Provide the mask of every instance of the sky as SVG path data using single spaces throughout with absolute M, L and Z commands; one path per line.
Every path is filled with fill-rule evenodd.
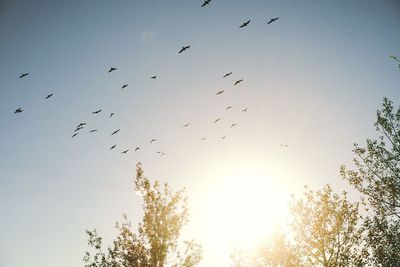
M 82 259 L 87 247 L 86 229 L 96 229 L 109 243 L 115 234 L 114 225 L 125 212 L 135 226 L 141 219 L 141 199 L 134 192 L 135 163 L 142 162 L 146 176 L 168 183 L 175 189 L 186 187 L 189 198 L 190 222 L 183 233 L 185 238 L 193 238 L 203 245 L 204 257 L 200 266 L 229 266 L 229 251 L 235 244 L 272 228 L 271 221 L 284 219 L 290 194 L 300 195 L 306 185 L 317 190 L 328 182 L 338 191 L 352 189 L 339 177 L 340 164 L 352 165 L 352 145 L 376 135 L 373 124 L 376 112 L 385 96 L 400 104 L 400 73 L 390 55 L 400 55 L 400 3 L 396 1 L 320 1 L 212 0 L 208 6 L 201 8 L 202 1 L 170 0 L 22 1 L 0 0 L 0 266 L 15 267 L 83 266 Z M 70 138 L 81 121 L 88 124 L 76 137 Z M 192 47 L 179 55 L 178 50 L 187 45 Z M 271 17 L 280 17 L 275 23 L 266 24 Z M 252 20 L 246 28 L 238 28 L 246 20 Z M 160 158 L 155 151 L 162 151 L 167 154 Z M 233 82 L 240 79 L 244 81 L 234 87 Z M 23 73 L 31 73 L 22 79 L 17 78 Z M 117 67 L 116 71 L 108 73 L 109 67 Z M 233 72 L 230 77 L 221 78 L 227 72 Z M 131 149 L 125 156 L 120 153 L 126 149 Z M 23 113 L 13 114 L 21 106 Z M 226 91 L 221 95 L 215 95 L 220 89 Z M 109 134 L 120 128 L 119 134 Z M 102 109 L 97 115 L 91 112 Z M 109 119 L 110 112 L 117 114 Z M 90 134 L 92 128 L 99 132 Z M 52 98 L 44 99 L 51 92 Z

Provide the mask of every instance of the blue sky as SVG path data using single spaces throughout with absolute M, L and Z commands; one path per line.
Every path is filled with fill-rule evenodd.
M 113 224 L 125 211 L 135 225 L 141 219 L 140 200 L 133 192 L 133 181 L 136 162 L 142 161 L 147 176 L 169 182 L 174 188 L 186 187 L 189 193 L 191 222 L 184 234 L 203 243 L 205 252 L 202 266 L 220 266 L 227 263 L 227 256 L 214 250 L 213 240 L 203 233 L 219 231 L 205 227 L 204 220 L 222 220 L 215 211 L 207 215 L 206 197 L 227 177 L 239 177 L 246 181 L 246 172 L 252 170 L 275 184 L 287 195 L 301 192 L 305 183 L 316 189 L 329 182 L 338 190 L 350 190 L 338 175 L 339 164 L 351 164 L 352 142 L 360 142 L 374 135 L 375 112 L 385 95 L 399 104 L 400 73 L 389 55 L 399 55 L 400 4 L 396 1 L 261 1 L 213 0 L 209 6 L 200 9 L 201 1 L 137 1 L 6 1 L 0 1 L 0 134 L 0 266 L 17 267 L 80 266 L 86 246 L 85 228 L 96 228 L 109 241 L 114 233 Z M 70 137 L 79 122 L 87 122 L 87 126 L 75 139 Z M 244 30 L 237 27 L 249 18 L 252 22 Z M 181 54 L 177 53 L 183 45 L 191 45 L 190 49 Z M 164 151 L 168 156 L 159 159 L 155 151 Z M 280 17 L 278 21 L 270 25 L 266 23 L 272 17 Z M 31 74 L 23 79 L 17 79 L 24 71 Z M 25 111 L 20 114 L 12 114 L 19 106 Z M 232 86 L 237 79 L 245 79 L 239 86 Z M 116 72 L 106 73 L 111 66 L 119 68 Z M 222 75 L 231 71 L 233 75 L 223 80 Z M 220 89 L 226 91 L 221 97 L 214 94 Z M 116 136 L 109 136 L 115 129 L 122 129 Z M 97 109 L 104 110 L 96 116 L 90 113 Z M 97 134 L 88 134 L 89 129 L 99 129 Z M 43 100 L 48 93 L 55 93 L 51 99 Z M 286 150 L 280 147 L 281 142 L 290 145 Z M 132 150 L 126 155 L 119 154 L 124 149 Z M 137 145 L 143 148 L 137 152 L 131 152 Z M 219 124 L 211 123 L 217 118 L 223 118 Z M 278 201 L 277 206 L 285 207 L 286 203 Z M 181 128 L 186 122 L 191 122 L 190 127 Z M 151 138 L 158 138 L 157 142 L 150 144 Z M 117 150 L 108 151 L 116 143 Z M 275 188 L 266 188 L 266 195 Z M 130 86 L 120 90 L 125 82 Z M 117 114 L 109 119 L 110 111 Z M 239 124 L 230 130 L 231 123 Z M 224 111 L 232 104 L 233 110 Z

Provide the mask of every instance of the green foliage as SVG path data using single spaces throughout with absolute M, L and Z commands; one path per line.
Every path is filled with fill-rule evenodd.
M 365 239 L 371 251 L 371 259 L 373 266 L 396 266 L 400 260 L 400 147 L 400 108 L 396 111 L 393 106 L 393 102 L 384 97 L 382 108 L 377 111 L 377 119 L 375 123 L 376 129 L 379 134 L 378 139 L 367 139 L 366 143 L 366 147 L 362 147 L 357 144 L 354 145 L 354 154 L 357 156 L 354 160 L 355 170 L 349 170 L 344 166 L 341 167 L 341 174 L 349 183 L 363 195 L 365 202 L 370 213 L 370 217 L 366 219 L 364 227 L 369 232 Z M 399 61 L 395 56 L 394 60 Z
M 179 242 L 180 233 L 182 228 L 188 221 L 187 199 L 184 190 L 174 191 L 165 183 L 162 188 L 156 180 L 152 185 L 148 179 L 144 177 L 140 162 L 137 166 L 137 173 L 135 183 L 135 189 L 143 198 L 143 207 L 144 215 L 143 220 L 139 225 L 136 235 L 132 230 L 131 225 L 124 214 L 124 223 L 117 223 L 118 234 L 111 247 L 108 247 L 105 253 L 102 249 L 102 238 L 98 236 L 96 230 L 86 232 L 89 236 L 88 244 L 93 250 L 92 254 L 87 251 L 84 259 L 85 267 L 125 267 L 129 266 L 138 267 L 161 267 L 165 266 L 182 267 L 188 267 L 195 266 L 200 262 L 202 251 L 200 245 L 192 241 Z
M 327 185 L 320 191 L 306 191 L 301 199 L 293 199 L 290 206 L 292 216 L 291 227 L 293 231 L 296 249 L 301 258 L 302 262 L 301 266 L 322 266 L 326 267 L 341 266 L 362 266 L 361 255 L 359 248 L 361 241 L 361 229 L 358 228 L 360 219 L 359 210 L 359 203 L 350 203 L 347 198 L 347 193 L 343 192 L 340 196 L 332 191 L 331 186 Z

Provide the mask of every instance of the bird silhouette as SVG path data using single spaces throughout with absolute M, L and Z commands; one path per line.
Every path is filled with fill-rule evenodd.
M 251 20 L 249 20 L 243 23 L 243 24 L 238 27 L 241 28 L 248 26 L 248 24 L 249 24 Z
M 204 141 L 208 138 L 206 137 L 201 138 L 202 141 Z
M 109 150 L 115 149 L 114 148 L 118 145 L 115 145 L 111 146 Z
M 220 118 L 218 118 L 213 122 L 216 123 L 222 119 Z
M 243 81 L 243 79 L 242 79 L 235 81 L 234 86 L 235 86 Z
M 94 130 L 90 130 L 90 133 L 93 133 L 99 131 L 96 129 L 92 129 Z
M 125 84 L 120 88 L 122 89 L 126 88 L 128 85 L 129 84 Z
M 76 128 L 78 128 L 86 125 L 86 123 L 82 122 L 84 123 L 80 123 Z
M 113 135 L 119 132 L 121 130 L 119 129 L 117 130 L 115 130 L 115 131 L 110 134 Z
M 205 7 L 207 4 L 208 6 L 211 1 L 212 0 L 205 0 L 203 4 L 202 3 L 201 7 Z
M 29 75 L 31 73 L 23 73 L 18 77 L 21 78 L 22 78 Z
M 288 147 L 288 145 L 286 144 L 280 144 L 281 147 Z
M 103 109 L 98 109 L 100 110 L 97 110 L 91 113 L 94 114 L 99 114 L 102 110 Z
M 270 24 L 274 22 L 280 18 L 278 17 L 274 18 L 271 18 L 268 22 L 267 24 Z
M 70 137 L 73 138 L 79 134 L 80 133 L 75 133 Z
M 53 96 L 53 93 L 49 94 L 44 98 L 47 99 L 48 99 Z
M 228 110 L 233 108 L 233 106 L 228 106 L 228 108 L 227 106 L 225 110 Z
M 228 72 L 230 73 L 227 73 L 222 77 L 225 78 L 231 75 L 233 72 Z
M 241 111 L 243 112 L 247 112 L 247 108 L 246 108 Z
M 111 73 L 111 72 L 116 70 L 118 69 L 114 67 L 110 67 L 109 71 L 107 72 L 110 73 Z
M 14 114 L 23 112 L 22 108 L 20 107 L 21 108 L 17 108 L 14 112 Z
M 187 127 L 191 124 L 189 123 L 186 124 L 181 127 Z
M 157 139 L 151 139 L 150 144 L 157 141 Z
M 83 126 L 79 127 L 78 127 L 73 131 L 75 132 L 79 131 L 83 129 Z
M 233 123 L 232 123 L 230 128 L 232 128 L 238 125 L 239 124 Z
M 115 113 L 111 113 L 109 117 L 111 118 L 111 117 L 115 115 Z
M 180 51 L 177 53 L 181 53 L 190 48 L 192 46 L 185 46 L 183 47 L 182 47 Z
M 220 95 L 224 93 L 224 90 L 220 90 L 222 91 L 218 91 L 216 94 L 216 95 Z
M 140 147 L 136 147 L 134 151 L 136 152 L 137 151 L 141 149 Z
M 157 78 L 156 74 L 155 76 L 150 77 L 150 79 L 156 79 Z
M 130 150 L 128 149 L 123 151 L 122 150 L 121 154 L 125 154 Z
M 166 155 L 166 153 L 159 151 L 158 151 L 155 153 L 160 155 L 160 157 L 161 157 L 165 155 Z
M 221 139 L 225 139 L 226 137 L 226 135 L 225 135 L 221 137 Z

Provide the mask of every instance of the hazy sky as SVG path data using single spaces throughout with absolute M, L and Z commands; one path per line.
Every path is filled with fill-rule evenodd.
M 250 197 L 237 191 L 245 181 L 251 190 L 252 180 L 270 200 L 260 214 L 286 208 L 286 202 L 275 200 L 278 195 L 284 199 L 292 193 L 298 194 L 306 184 L 315 189 L 329 182 L 338 190 L 349 189 L 338 174 L 340 164 L 351 164 L 353 142 L 360 142 L 374 135 L 375 112 L 385 95 L 400 104 L 400 73 L 389 55 L 400 55 L 400 3 L 396 1 L 268 1 L 212 0 L 209 6 L 201 8 L 202 0 L 151 0 L 21 1 L 1 0 L 0 8 L 0 266 L 15 267 L 62 267 L 81 266 L 84 252 L 87 248 L 85 229 L 97 228 L 108 242 L 115 233 L 113 226 L 125 211 L 135 226 L 141 218 L 140 198 L 133 193 L 133 182 L 136 162 L 142 161 L 146 176 L 168 182 L 176 189 L 186 186 L 189 197 L 191 221 L 185 232 L 185 237 L 194 238 L 204 245 L 204 259 L 201 266 L 220 266 L 227 263 L 229 248 L 223 245 L 231 242 L 223 239 L 230 234 L 218 235 L 226 225 L 226 212 L 242 217 Z M 71 138 L 76 125 L 84 121 L 88 124 L 77 137 Z M 191 45 L 190 49 L 181 54 L 177 53 L 183 45 Z M 237 26 L 250 19 L 249 27 L 241 29 Z M 268 26 L 267 21 L 274 16 L 280 18 Z M 249 227 L 249 223 L 244 221 L 234 227 Z M 24 113 L 12 114 L 17 107 L 22 107 Z M 23 79 L 17 78 L 24 71 L 31 74 Z M 156 151 L 166 152 L 166 157 L 157 157 Z M 118 67 L 118 71 L 107 73 L 110 66 Z M 240 85 L 233 86 L 234 80 L 245 79 Z M 226 90 L 222 96 L 215 96 L 217 90 Z M 232 76 L 222 79 L 223 74 L 233 71 Z M 120 155 L 123 149 L 131 149 L 127 155 Z M 97 109 L 103 109 L 99 115 L 90 114 Z M 45 95 L 54 93 L 52 98 L 44 101 Z M 98 133 L 88 134 L 90 129 L 99 129 Z M 230 207 L 228 202 L 236 197 L 237 201 Z M 113 136 L 109 133 L 120 128 L 120 132 Z M 136 146 L 143 147 L 137 152 L 132 152 Z M 150 145 L 152 137 L 159 140 Z M 219 123 L 212 123 L 217 118 L 222 118 Z M 108 151 L 116 143 L 116 150 Z M 190 122 L 186 129 L 180 126 Z M 262 202 L 265 198 L 250 200 Z M 229 128 L 233 122 L 239 126 Z M 108 118 L 112 111 L 116 116 Z

